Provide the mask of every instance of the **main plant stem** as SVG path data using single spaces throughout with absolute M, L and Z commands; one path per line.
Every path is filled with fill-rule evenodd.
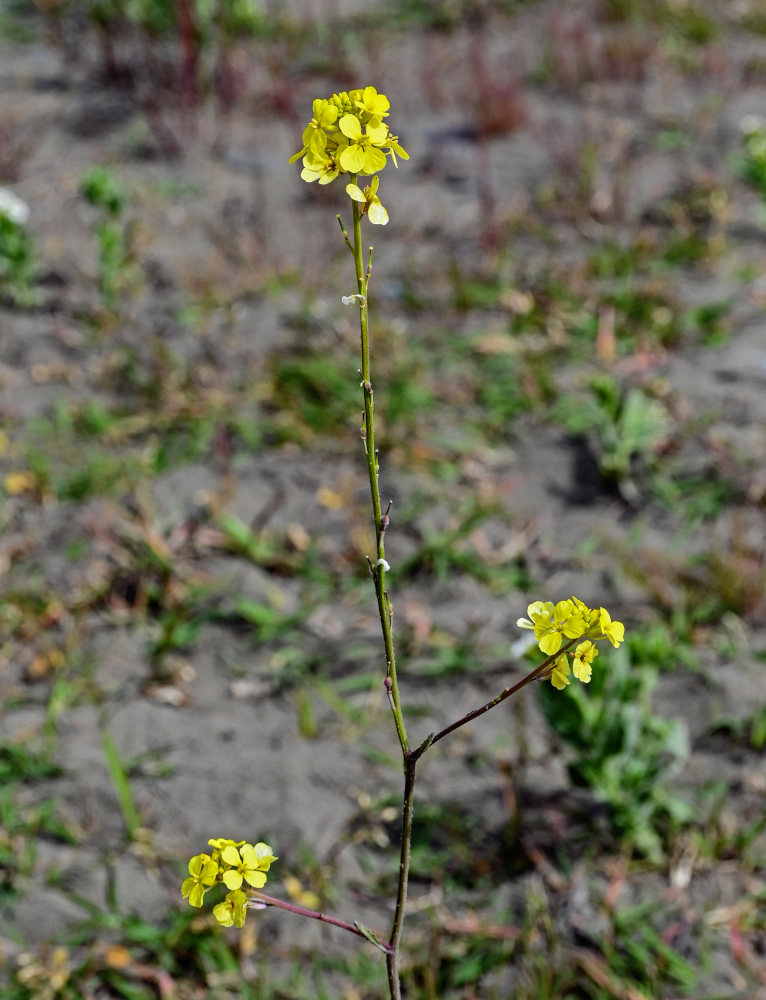
M 396 905 L 386 959 L 389 988 L 391 1000 L 402 1000 L 399 970 L 399 949 L 405 914 L 409 870 L 416 759 L 411 757 L 398 688 L 392 621 L 393 613 L 386 589 L 385 532 L 389 514 L 383 514 L 379 486 L 379 463 L 374 434 L 374 398 L 371 378 L 368 321 L 368 291 L 371 272 L 372 250 L 370 246 L 366 270 L 364 265 L 361 236 L 361 211 L 357 202 L 353 200 L 353 242 L 348 240 L 354 259 L 359 300 L 362 365 L 361 371 L 364 406 L 363 439 L 368 471 L 376 536 L 376 560 L 370 560 L 386 657 L 385 685 L 402 753 L 405 782 L 404 790 L 399 871 Z
M 405 914 L 409 873 L 415 782 L 417 759 L 409 753 L 405 760 L 405 783 L 403 803 L 399 875 L 396 905 L 386 960 L 390 994 L 391 1000 L 401 1000 L 401 992 L 399 970 L 399 948 Z
M 392 619 L 392 608 L 385 588 L 386 570 L 384 533 L 387 522 L 382 513 L 379 485 L 379 465 L 374 433 L 374 411 L 373 388 L 370 376 L 368 323 L 368 289 L 371 272 L 372 247 L 366 270 L 363 261 L 361 234 L 361 214 L 358 203 L 353 200 L 353 243 L 351 247 L 354 258 L 359 299 L 362 364 L 361 372 L 364 401 L 364 415 L 363 438 L 369 478 L 375 526 L 377 556 L 375 562 L 370 561 L 375 588 L 386 656 L 386 669 L 385 682 L 400 744 L 405 762 L 409 748 L 399 694 L 393 638 Z M 355 184 L 357 175 L 352 175 Z

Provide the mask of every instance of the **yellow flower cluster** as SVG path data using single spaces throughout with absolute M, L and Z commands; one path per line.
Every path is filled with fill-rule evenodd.
M 374 177 L 370 185 L 362 190 L 354 182 L 357 174 L 368 175 L 376 174 L 384 168 L 389 155 L 397 167 L 397 155 L 406 160 L 409 156 L 383 119 L 389 115 L 390 102 L 384 94 L 379 94 L 373 86 L 334 94 L 330 99 L 318 99 L 313 102 L 313 118 L 304 131 L 302 148 L 290 158 L 291 164 L 302 157 L 303 167 L 301 178 L 308 182 L 330 183 L 340 175 L 352 174 L 352 182 L 346 186 L 346 191 L 353 200 L 361 204 L 361 214 L 366 214 L 374 224 L 387 224 L 389 216 L 377 195 L 378 177 Z
M 230 890 L 223 901 L 214 907 L 213 912 L 217 921 L 224 926 L 243 927 L 248 898 L 242 887 L 243 882 L 259 890 L 266 882 L 266 875 L 272 862 L 276 860 L 269 845 L 259 842 L 254 845 L 223 838 L 209 839 L 212 852 L 197 855 L 190 859 L 188 867 L 189 875 L 182 884 L 182 894 L 192 906 L 201 907 L 205 891 L 220 882 Z
M 557 603 L 537 601 L 529 605 L 527 611 L 529 618 L 519 618 L 516 626 L 533 630 L 540 650 L 548 656 L 554 656 L 560 649 L 565 640 L 569 640 L 568 648 L 555 659 L 549 673 L 552 685 L 560 690 L 570 684 L 570 672 L 584 684 L 591 680 L 593 659 L 599 654 L 594 642 L 607 638 L 616 649 L 624 639 L 624 624 L 612 620 L 606 608 L 592 609 L 575 597 Z M 571 649 L 571 641 L 578 638 L 584 638 L 573 650 L 573 663 L 570 671 L 569 656 Z

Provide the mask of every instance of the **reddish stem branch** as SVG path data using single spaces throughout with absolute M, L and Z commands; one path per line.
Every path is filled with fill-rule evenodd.
M 471 711 L 453 723 L 429 737 L 416 749 L 410 752 L 410 759 L 418 760 L 428 748 L 449 734 L 484 714 L 526 686 L 534 680 L 543 676 L 561 654 L 568 651 L 578 639 L 572 639 L 554 654 L 549 656 L 516 684 L 507 687 L 494 698 L 478 708 Z
M 390 945 L 376 939 L 377 935 L 372 935 L 364 932 L 358 923 L 352 923 L 336 918 L 324 913 L 281 900 L 256 890 L 250 890 L 250 899 L 254 901 L 284 909 L 295 914 L 324 922 L 348 931 L 369 941 L 374 944 L 387 954 L 391 951 Z

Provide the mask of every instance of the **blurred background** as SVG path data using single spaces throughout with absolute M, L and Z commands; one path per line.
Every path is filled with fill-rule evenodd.
M 267 886 L 275 894 L 388 932 L 397 870 L 401 764 L 384 690 L 379 625 L 365 558 L 374 548 L 359 427 L 358 326 L 340 298 L 356 289 L 335 213 L 351 221 L 344 185 L 306 185 L 291 165 L 315 98 L 371 84 L 391 99 L 390 125 L 411 157 L 380 175 L 390 225 L 373 228 L 372 361 L 383 501 L 394 500 L 387 545 L 402 694 L 412 743 L 485 701 L 534 664 L 514 623 L 531 601 L 577 596 L 626 623 L 626 644 L 601 654 L 589 687 L 535 686 L 430 751 L 420 768 L 404 976 L 408 1000 L 751 998 L 766 996 L 766 777 L 766 331 L 766 6 L 762 0 L 382 0 L 376 4 L 343 0 L 6 0 L 0 7 L 0 977 L 7 1000 L 205 998 L 378 1000 L 387 993 L 381 956 L 342 932 L 280 912 L 251 913 L 243 932 L 227 932 L 179 896 L 187 860 L 216 836 L 268 841 L 280 857 Z

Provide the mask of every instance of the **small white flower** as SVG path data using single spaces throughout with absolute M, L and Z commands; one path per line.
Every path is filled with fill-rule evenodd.
M 7 188 L 0 187 L 0 214 L 5 216 L 12 222 L 18 225 L 23 226 L 28 220 L 30 213 L 29 206 L 21 199 Z
M 520 658 L 526 655 L 526 653 L 536 646 L 536 640 L 534 634 L 526 634 L 515 640 L 510 646 L 510 655 L 515 658 Z M 522 621 L 523 619 L 518 620 Z
M 341 301 L 343 305 L 349 305 L 358 304 L 361 309 L 366 305 L 366 299 L 364 295 L 356 293 L 348 296 L 342 296 Z

